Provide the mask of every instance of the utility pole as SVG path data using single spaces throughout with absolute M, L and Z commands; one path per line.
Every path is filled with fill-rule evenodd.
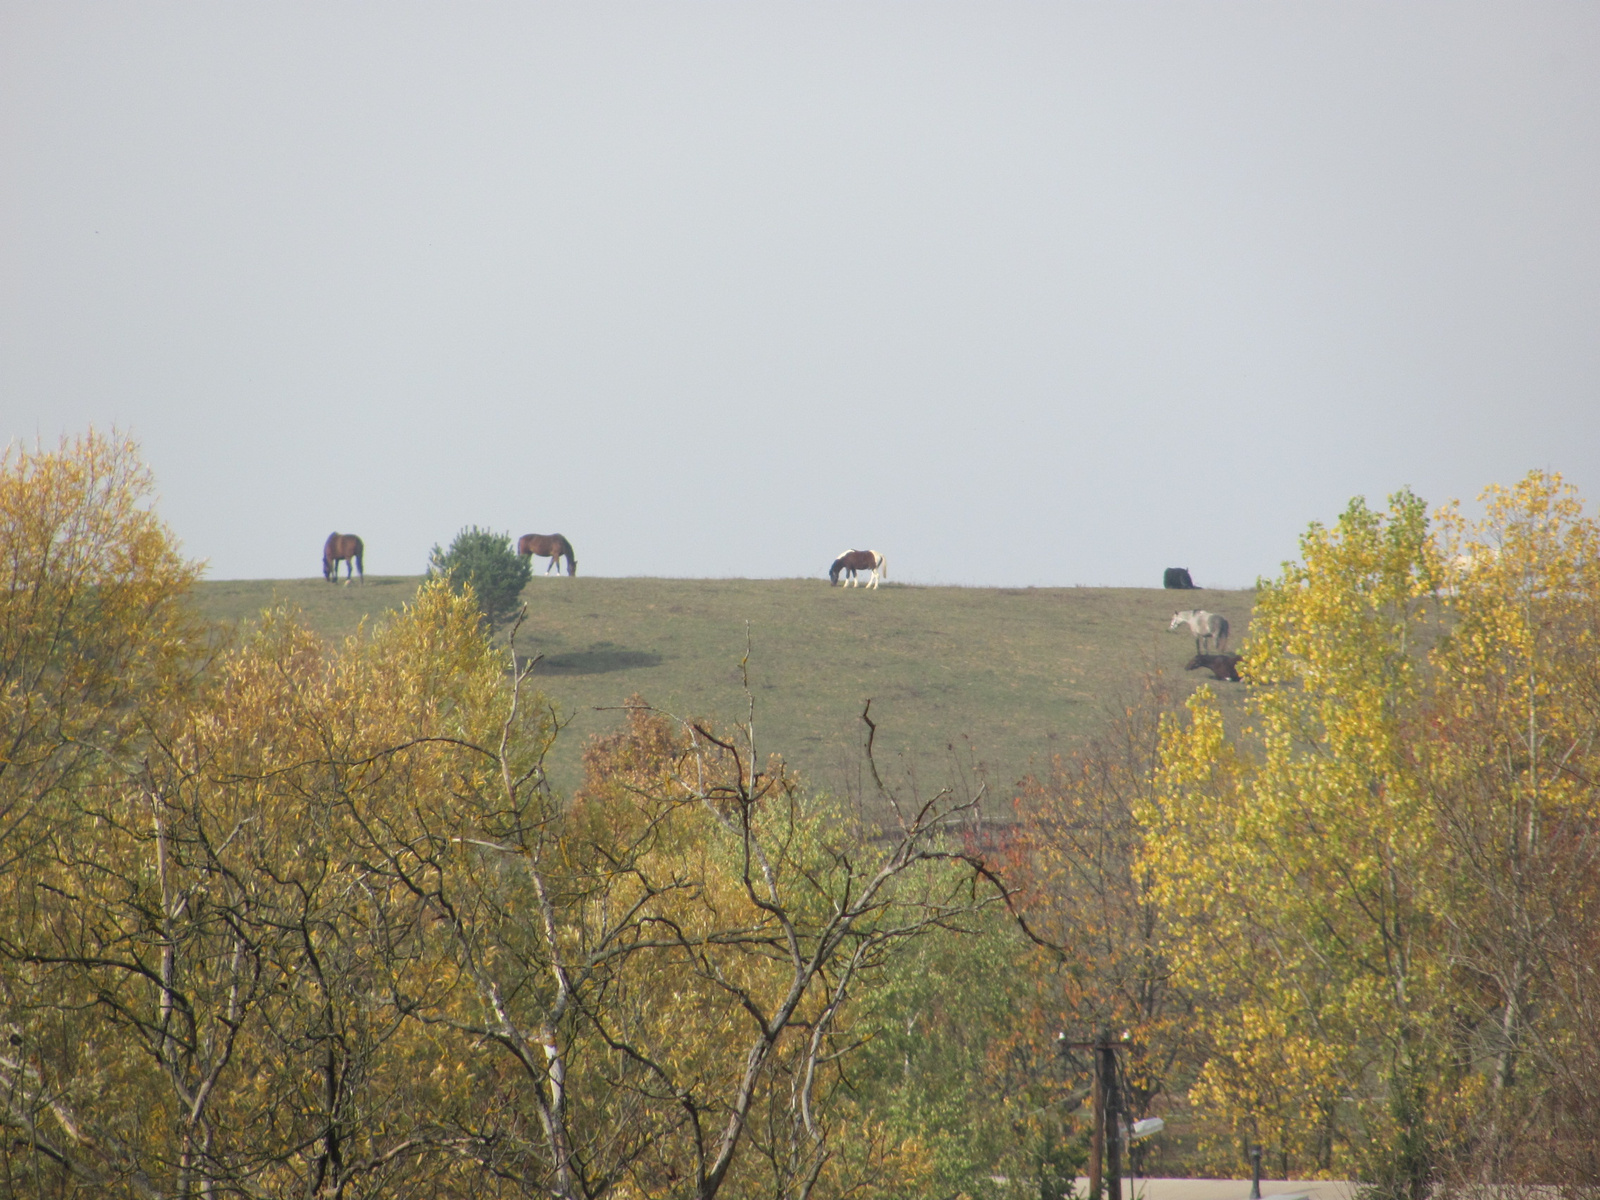
M 1105 1183 L 1110 1182 L 1110 1200 L 1122 1200 L 1121 1118 L 1122 1110 L 1116 1059 L 1117 1044 L 1111 1041 L 1109 1033 L 1102 1031 L 1093 1042 L 1060 1042 L 1064 1049 L 1090 1049 L 1093 1053 L 1092 1127 L 1088 1168 L 1088 1200 L 1104 1200 L 1106 1192 Z
M 1092 1118 L 1089 1164 L 1089 1200 L 1103 1200 L 1103 1163 L 1106 1096 L 1099 1044 L 1091 1044 L 1094 1055 Z
M 1106 1175 L 1111 1188 L 1111 1200 L 1122 1200 L 1121 1113 L 1120 1089 L 1118 1085 L 1115 1049 L 1108 1038 L 1103 1038 L 1101 1046 L 1097 1050 L 1097 1059 L 1103 1081 L 1104 1101 L 1103 1135 L 1105 1142 Z

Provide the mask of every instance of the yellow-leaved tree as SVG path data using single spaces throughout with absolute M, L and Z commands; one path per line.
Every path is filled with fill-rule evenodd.
M 482 627 L 474 597 L 428 582 L 404 610 L 331 646 L 284 611 L 269 612 L 234 645 L 218 649 L 182 602 L 194 572 L 141 503 L 147 483 L 131 447 L 88 437 L 53 455 L 11 455 L 0 482 L 7 551 L 0 776 L 7 864 L 0 881 L 0 1192 L 46 1196 L 555 1196 L 560 1197 L 889 1195 L 924 1168 L 920 1149 L 853 1105 L 843 1066 L 870 1031 L 856 1028 L 857 1002 L 905 946 L 994 903 L 974 863 L 945 829 L 963 807 L 947 794 L 901 809 L 896 827 L 878 830 L 803 792 L 776 759 L 758 767 L 753 718 L 737 738 L 632 705 L 627 728 L 589 747 L 584 787 L 573 798 L 554 794 L 542 773 L 556 719 Z
M 1402 492 L 1380 513 L 1355 500 L 1332 528 L 1313 526 L 1302 541 L 1303 560 L 1263 587 L 1243 667 L 1253 690 L 1251 727 L 1230 741 L 1208 690 L 1190 700 L 1188 720 L 1168 724 L 1154 799 L 1145 807 L 1146 859 L 1173 930 L 1170 949 L 1180 978 L 1203 998 L 1208 1057 L 1192 1099 L 1212 1117 L 1217 1158 L 1238 1163 L 1244 1144 L 1263 1144 L 1283 1172 L 1351 1173 L 1388 1194 L 1419 1200 L 1437 1181 L 1470 1174 L 1481 1182 L 1530 1182 L 1549 1175 L 1552 1150 L 1567 1154 L 1564 1180 L 1586 1178 L 1572 1138 L 1571 1097 L 1592 1094 L 1592 1074 L 1571 1073 L 1573 1041 L 1596 997 L 1577 964 L 1595 929 L 1596 706 L 1595 641 L 1600 609 L 1600 537 L 1558 477 L 1535 473 L 1513 489 L 1490 489 L 1484 519 L 1469 523 L 1452 507 L 1431 530 L 1421 500 Z
M 993 890 L 975 890 L 975 865 L 944 835 L 945 823 L 963 808 L 944 793 L 904 810 L 899 828 L 871 831 L 839 808 L 806 796 L 776 758 L 757 769 L 753 726 L 733 737 L 659 713 L 635 700 L 625 729 L 588 747 L 585 784 L 569 804 L 527 803 L 528 790 L 502 772 L 499 790 L 460 796 L 430 837 L 395 844 L 383 870 L 427 898 L 439 982 L 408 1001 L 417 1021 L 456 1034 L 494 1079 L 508 1118 L 495 1167 L 560 1197 L 737 1195 L 787 1198 L 890 1193 L 921 1164 L 850 1104 L 844 1068 L 863 1036 L 853 1028 L 859 999 L 903 947 L 994 902 Z
M 1199 1101 L 1231 1115 L 1232 1133 L 1270 1146 L 1283 1166 L 1326 1170 L 1352 1165 L 1366 1178 L 1422 1188 L 1429 1176 L 1430 1122 L 1452 1084 L 1436 1022 L 1449 977 L 1439 953 L 1438 866 L 1426 807 L 1402 753 L 1404 729 L 1420 698 L 1420 655 L 1438 614 L 1433 599 L 1438 570 L 1422 501 L 1402 492 L 1380 513 L 1355 500 L 1331 529 L 1314 526 L 1302 539 L 1303 559 L 1260 592 L 1246 661 L 1254 692 L 1250 754 L 1227 745 L 1210 691 L 1196 693 L 1188 726 L 1170 728 L 1147 856 L 1171 918 L 1184 924 L 1179 973 L 1208 997 L 1210 1056 L 1196 1091 Z
M 149 509 L 153 484 L 130 441 L 91 432 L 47 451 L 10 446 L 0 456 L 0 868 L 0 876 L 29 851 L 40 828 L 58 819 L 50 806 L 76 784 L 88 780 L 118 757 L 150 708 L 184 683 L 184 669 L 204 642 L 184 601 L 198 570 L 182 559 L 171 534 Z
M 480 1161 L 493 1108 L 471 1093 L 462 1056 L 410 1020 L 400 997 L 429 989 L 436 966 L 422 950 L 427 906 L 369 862 L 447 815 L 447 798 L 497 770 L 496 746 L 509 718 L 500 664 L 482 637 L 473 603 L 433 587 L 385 627 L 331 649 L 283 613 L 268 614 L 257 632 L 218 659 L 184 703 L 145 713 L 144 732 L 101 779 L 70 789 L 66 817 L 41 830 L 27 876 L 15 882 L 1 937 L 7 1022 L 16 1056 L 7 1092 L 7 1169 L 51 1195 L 75 1187 L 103 1195 L 339 1195 L 431 1186 L 455 1164 Z M 538 721 L 522 732 L 532 755 L 543 747 Z
M 5 1151 L 0 1157 L 6 1191 L 18 1195 L 21 1180 L 57 1179 L 62 1161 L 50 1156 L 72 1096 L 113 1087 L 123 1063 L 110 1060 L 88 1014 L 51 1003 L 60 993 L 55 966 L 32 955 L 57 909 L 80 925 L 93 919 L 66 878 L 62 857 L 102 838 L 116 814 L 118 787 L 137 767 L 144 731 L 184 698 L 207 647 L 200 626 L 184 602 L 197 570 L 180 557 L 173 537 L 148 508 L 152 484 L 131 443 L 91 432 L 50 450 L 9 447 L 0 458 L 0 963 L 0 1085 L 4 1090 Z M 77 1063 L 64 1082 L 54 1068 L 64 1055 Z M 141 1121 L 135 1097 L 130 1095 L 124 1125 Z
M 1435 681 L 1409 756 L 1427 794 L 1447 872 L 1450 955 L 1458 977 L 1462 1052 L 1469 1057 L 1482 1092 L 1452 1171 L 1461 1182 L 1543 1181 L 1594 1186 L 1600 1182 L 1600 1145 L 1590 1119 L 1600 1101 L 1600 1059 L 1593 1034 L 1600 1000 L 1593 969 L 1600 910 L 1600 521 L 1586 515 L 1577 493 L 1558 476 L 1535 471 L 1512 488 L 1487 488 L 1482 518 L 1469 522 L 1454 504 L 1440 513 L 1439 540 L 1447 575 L 1448 632 L 1431 657 Z

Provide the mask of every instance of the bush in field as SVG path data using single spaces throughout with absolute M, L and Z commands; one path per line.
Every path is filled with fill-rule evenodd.
M 474 526 L 461 530 L 446 551 L 436 545 L 430 553 L 428 578 L 447 578 L 452 589 L 459 594 L 469 583 L 485 619 L 491 627 L 503 625 L 516 614 L 521 592 L 531 579 L 531 558 L 516 555 L 510 536 Z

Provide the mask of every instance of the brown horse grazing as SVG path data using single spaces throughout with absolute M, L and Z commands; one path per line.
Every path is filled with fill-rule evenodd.
M 576 561 L 571 544 L 563 535 L 558 533 L 551 535 L 527 534 L 520 536 L 517 545 L 517 554 L 550 558 L 546 573 L 556 569 L 558 574 L 559 559 L 564 556 L 567 561 L 567 574 L 572 577 L 576 572 Z
M 363 552 L 364 548 L 361 538 L 355 535 L 333 532 L 326 540 L 323 553 L 323 575 L 330 582 L 337 582 L 338 562 L 343 561 L 346 567 L 346 585 L 350 579 L 353 565 L 355 573 L 359 574 L 364 584 Z
M 1220 681 L 1241 681 L 1237 666 L 1241 656 L 1237 654 L 1197 654 L 1186 665 L 1186 670 L 1194 670 L 1203 668 L 1211 670 L 1215 678 Z
M 886 557 L 877 551 L 846 550 L 830 566 L 829 575 L 831 586 L 838 586 L 840 573 L 845 572 L 850 576 L 846 586 L 858 586 L 857 571 L 870 570 L 869 580 L 865 587 L 876 589 L 881 578 L 886 578 Z

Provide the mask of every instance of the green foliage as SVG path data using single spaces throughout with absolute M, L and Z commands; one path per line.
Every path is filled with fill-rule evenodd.
M 875 1119 L 893 1144 L 918 1148 L 920 1194 L 934 1196 L 1024 1196 L 1031 1200 L 1036 1190 L 1014 1187 L 1003 1192 L 991 1179 L 1000 1177 L 1021 1183 L 1036 1176 L 1041 1149 L 1036 1112 L 1054 1101 L 1008 1068 L 1016 1010 L 1031 980 L 1018 966 L 1026 952 L 1014 923 L 1003 910 L 985 913 L 966 925 L 967 935 L 931 937 L 918 942 L 885 970 L 863 1002 L 854 1032 L 865 1043 L 852 1072 L 855 1103 L 863 1118 Z
M 459 595 L 470 588 L 486 621 L 494 628 L 503 625 L 516 615 L 522 590 L 531 580 L 531 557 L 516 555 L 510 535 L 473 527 L 461 529 L 447 551 L 436 545 L 430 553 L 427 579 L 445 578 Z

